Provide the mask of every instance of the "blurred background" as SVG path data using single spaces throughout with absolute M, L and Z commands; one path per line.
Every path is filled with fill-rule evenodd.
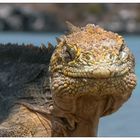
M 54 4 L 56 3 L 51 4 L 47 3 L 49 4 L 0 4 L 0 30 L 3 31 L 19 31 L 46 32 L 62 32 L 66 30 L 65 21 L 67 20 L 77 25 L 82 26 L 90 22 L 91 23 L 97 24 L 105 28 L 116 32 L 127 33 L 131 33 L 136 34 L 140 33 L 140 4 L 112 4 L 114 3 L 106 4 L 108 3 L 102 4 L 96 4 L 98 3 L 90 4 Z
M 140 75 L 140 4 L 128 4 L 124 3 L 118 4 L 109 3 L 77 4 L 68 3 L 66 4 L 47 3 L 41 4 L 23 4 L 0 4 L 0 43 L 6 43 L 31 44 L 31 43 L 38 46 L 42 43 L 46 45 L 48 41 L 55 45 L 56 43 L 55 38 L 66 32 L 66 26 L 65 21 L 69 21 L 78 26 L 84 26 L 88 23 L 92 23 L 96 25 L 100 25 L 107 30 L 111 30 L 120 34 L 124 37 L 128 46 L 132 51 L 136 59 L 136 72 L 138 83 L 134 92 L 132 96 L 129 100 L 120 110 L 113 114 L 107 117 L 101 118 L 99 126 L 98 136 L 140 136 L 140 124 L 139 126 L 140 118 L 140 97 L 139 93 L 140 89 L 140 85 L 139 81 Z

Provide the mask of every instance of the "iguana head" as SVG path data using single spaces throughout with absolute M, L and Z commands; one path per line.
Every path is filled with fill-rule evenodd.
M 91 80 L 102 81 L 110 80 L 114 78 L 118 84 L 119 84 L 118 78 L 119 79 L 121 80 L 124 76 L 125 77 L 131 73 L 134 73 L 134 69 L 135 61 L 133 56 L 131 52 L 127 46 L 122 36 L 119 35 L 115 33 L 108 31 L 105 30 L 98 26 L 96 26 L 92 24 L 88 24 L 87 26 L 80 28 L 74 26 L 69 24 L 70 29 L 71 27 L 71 32 L 67 35 L 60 39 L 60 41 L 56 47 L 56 49 L 51 59 L 50 68 L 52 74 L 54 75 L 57 73 L 59 76 L 62 75 L 66 78 L 71 78 Z M 133 88 L 135 85 L 135 79 L 131 78 L 132 80 L 128 84 L 128 89 L 129 87 Z
M 69 136 L 95 136 L 97 132 L 97 127 L 100 116 L 101 117 L 112 113 L 119 109 L 122 104 L 129 98 L 136 84 L 136 78 L 134 72 L 135 61 L 133 56 L 131 52 L 127 46 L 122 36 L 112 32 L 104 30 L 100 27 L 90 24 L 84 27 L 80 28 L 76 27 L 69 23 L 70 33 L 58 39 L 58 43 L 54 52 L 51 58 L 50 64 L 51 84 L 51 89 L 53 97 L 54 104 L 53 105 L 56 110 L 54 114 L 60 118 L 66 118 L 60 121 L 69 123 L 67 124 L 71 129 L 66 130 Z M 82 127 L 86 125 L 85 124 L 89 127 L 86 128 Z M 81 121 L 76 121 L 80 118 Z

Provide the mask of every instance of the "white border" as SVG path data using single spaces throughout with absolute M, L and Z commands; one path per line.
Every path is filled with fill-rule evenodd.
M 123 0 L 125 1 L 119 0 L 0 0 L 0 3 L 140 3 L 140 0 Z

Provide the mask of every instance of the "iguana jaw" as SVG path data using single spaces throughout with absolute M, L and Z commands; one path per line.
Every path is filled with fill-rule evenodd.
M 114 66 L 116 65 L 112 66 L 84 66 L 80 68 L 82 69 L 70 67 L 65 67 L 62 69 L 62 73 L 66 76 L 72 77 L 87 78 L 97 78 L 95 79 L 102 78 L 109 78 L 122 76 L 128 73 L 130 69 L 129 68 L 127 64 L 124 64 L 120 66 Z

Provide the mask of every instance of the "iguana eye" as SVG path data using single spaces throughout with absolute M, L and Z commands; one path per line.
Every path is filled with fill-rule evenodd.
M 74 59 L 76 55 L 76 50 L 74 46 L 70 45 L 66 45 L 64 46 L 63 55 L 64 61 L 69 62 L 73 60 L 74 60 Z

